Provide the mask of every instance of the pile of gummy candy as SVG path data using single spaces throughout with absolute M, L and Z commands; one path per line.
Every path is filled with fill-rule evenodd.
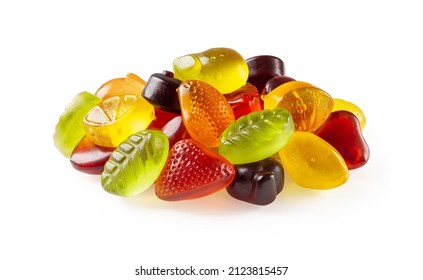
M 85 173 L 101 175 L 101 185 L 107 192 L 121 196 L 135 196 L 153 186 L 158 199 L 175 201 L 200 198 L 224 189 L 235 199 L 259 205 L 266 205 L 272 202 L 283 189 L 286 171 L 295 183 L 302 187 L 316 189 L 331 189 L 344 184 L 349 176 L 349 170 L 363 166 L 369 160 L 369 148 L 362 135 L 366 120 L 362 111 L 353 103 L 332 97 L 323 90 L 309 83 L 295 80 L 285 75 L 284 62 L 276 56 L 260 55 L 245 60 L 237 51 L 227 48 L 213 48 L 200 53 L 191 54 L 176 58 L 173 62 L 173 71 L 152 74 L 146 82 L 133 73 L 107 81 L 93 94 L 86 92 L 79 93 L 66 108 L 55 128 L 54 139 L 55 145 L 64 156 L 69 158 L 73 167 Z

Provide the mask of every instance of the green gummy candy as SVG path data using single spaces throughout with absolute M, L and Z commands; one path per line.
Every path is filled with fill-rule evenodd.
M 66 157 L 70 157 L 72 152 L 81 139 L 85 136 L 85 130 L 83 124 L 83 120 L 90 109 L 102 101 L 100 98 L 88 92 L 81 92 L 74 97 L 60 117 L 55 129 L 53 137 L 55 145 L 60 152 Z
M 156 180 L 160 174 L 164 166 L 167 159 L 169 148 L 169 142 L 168 138 L 163 132 L 154 130 L 143 130 L 130 136 L 116 148 L 104 166 L 104 170 L 101 176 L 101 182 L 104 189 L 110 193 L 121 196 L 133 196 L 141 193 L 151 186 Z
M 253 112 L 240 118 L 229 125 L 220 137 L 219 153 L 233 164 L 244 164 L 259 161 L 271 156 L 279 151 L 289 140 L 293 133 L 295 128 L 292 116 L 286 109 L 280 108 L 270 110 L 266 109 L 261 111 Z

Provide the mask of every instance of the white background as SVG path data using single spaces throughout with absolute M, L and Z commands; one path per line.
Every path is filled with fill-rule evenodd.
M 134 275 L 134 270 L 140 266 L 215 268 L 227 271 L 229 266 L 290 266 L 285 277 L 191 277 L 197 279 L 422 279 L 422 225 L 421 140 L 422 50 L 421 36 L 423 23 L 419 1 L 216 1 L 102 1 L 97 3 L 68 1 L 2 1 L 0 5 L 1 174 L 0 211 L 0 279 L 173 279 L 173 277 L 142 277 Z M 350 173 L 350 180 L 340 188 L 327 191 L 305 190 L 288 181 L 284 190 L 274 203 L 264 208 L 233 200 L 224 191 L 203 199 L 174 203 L 157 200 L 152 189 L 133 199 L 120 198 L 104 192 L 97 177 L 79 173 L 54 147 L 52 136 L 57 119 L 74 95 L 85 90 L 93 92 L 105 81 L 134 72 L 146 80 L 153 73 L 171 69 L 173 58 L 219 46 L 234 48 L 246 58 L 262 54 L 272 54 L 284 60 L 288 76 L 318 85 L 333 96 L 353 101 L 363 109 L 368 121 L 363 133 L 371 149 L 371 158 L 367 165 Z

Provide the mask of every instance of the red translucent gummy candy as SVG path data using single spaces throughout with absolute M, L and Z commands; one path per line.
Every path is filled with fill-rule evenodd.
M 166 163 L 161 173 L 156 182 L 155 187 L 156 195 L 161 199 L 169 201 L 174 201 L 192 199 L 203 197 L 225 188 L 231 184 L 235 177 L 236 173 L 233 165 L 224 158 L 193 139 L 185 139 L 176 143 L 171 149 Z
M 102 173 L 105 165 L 111 154 L 115 148 L 111 147 L 106 147 L 98 146 L 91 142 L 87 136 L 84 136 L 75 148 L 71 154 L 70 161 L 73 167 L 78 170 L 85 173 L 98 175 Z
M 315 133 L 317 135 L 333 146 L 341 155 L 344 159 L 349 170 L 358 168 L 364 165 L 369 160 L 370 152 L 369 148 L 362 134 L 359 121 L 353 113 L 346 111 L 336 111 L 331 113 L 326 121 Z
M 169 140 L 169 146 L 170 148 L 179 141 L 183 139 L 190 138 L 190 137 L 186 129 L 181 116 L 177 116 L 171 120 L 161 129 L 164 134 L 166 134 Z
M 229 94 L 224 95 L 227 100 L 232 108 L 236 120 L 243 115 L 246 115 L 252 112 L 262 110 L 263 108 L 260 96 L 258 91 L 256 87 L 249 83 L 248 83 L 237 90 Z
M 154 108 L 155 112 L 155 120 L 152 121 L 149 126 L 148 129 L 152 129 L 161 130 L 167 123 L 173 119 L 178 116 L 180 116 L 180 113 L 178 113 L 167 111 L 156 107 Z

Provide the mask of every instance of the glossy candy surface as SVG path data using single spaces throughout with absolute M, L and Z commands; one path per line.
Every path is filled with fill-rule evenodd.
M 292 81 L 296 81 L 292 78 L 287 76 L 276 76 L 268 81 L 261 92 L 262 95 L 266 95 L 270 92 L 278 87 L 283 84 Z
M 331 113 L 327 121 L 314 133 L 333 146 L 342 156 L 350 170 L 363 166 L 369 159 L 370 153 L 369 148 L 362 134 L 358 118 L 352 113 L 348 111 L 336 111 Z
M 291 81 L 283 84 L 270 92 L 264 96 L 264 109 L 281 108 L 285 108 L 291 113 L 294 120 L 296 131 L 308 131 L 312 132 L 322 125 L 332 111 L 333 103 L 331 96 L 322 90 L 308 83 L 297 81 Z
M 303 187 L 315 189 L 329 189 L 337 187 L 343 184 L 347 181 L 349 174 L 348 169 L 344 160 L 337 150 L 325 141 L 313 133 L 307 132 L 294 132 L 289 142 L 279 151 L 279 155 L 285 170 L 297 184 Z
M 148 129 L 152 129 L 161 130 L 167 123 L 173 119 L 178 116 L 180 116 L 180 113 L 177 113 L 163 110 L 159 108 L 155 107 L 154 108 L 155 114 L 155 118 L 150 124 L 148 127 Z
M 250 58 L 246 60 L 249 69 L 249 73 L 248 82 L 252 84 L 257 87 L 257 88 L 260 93 L 263 89 L 267 81 L 268 81 L 274 77 L 284 75 L 285 71 L 285 67 L 283 61 L 279 58 L 274 56 L 266 55 L 255 56 Z
M 104 170 L 101 176 L 101 182 L 104 189 L 110 193 L 121 196 L 134 196 L 144 191 L 153 184 L 159 175 L 167 159 L 169 148 L 169 144 L 167 136 L 163 132 L 152 130 L 143 130 L 132 135 L 119 145 L 111 155 L 104 167 Z
M 361 129 L 364 129 L 366 122 L 366 118 L 363 112 L 358 106 L 351 102 L 342 99 L 336 98 L 333 99 L 334 103 L 333 107 L 332 112 L 343 110 L 348 111 L 354 114 L 357 118 L 359 120 Z
M 180 107 L 178 97 L 176 90 L 181 83 L 181 81 L 165 74 L 156 73 L 151 75 L 141 95 L 145 98 L 155 106 L 167 111 L 180 112 Z
M 235 169 L 227 160 L 198 142 L 192 139 L 186 139 L 178 142 L 171 148 L 167 161 L 164 168 L 156 182 L 156 195 L 161 199 L 171 201 L 193 199 L 209 195 L 217 191 L 225 188 L 232 182 L 235 177 Z
M 166 125 L 161 128 L 162 132 L 168 137 L 169 141 L 169 147 L 171 147 L 179 141 L 183 139 L 190 138 L 190 137 L 186 129 L 181 116 L 176 116 L 176 117 L 169 121 Z
M 84 137 L 85 133 L 83 124 L 83 120 L 85 116 L 91 109 L 101 101 L 101 99 L 91 93 L 85 92 L 81 92 L 74 97 L 60 117 L 55 129 L 54 136 L 53 134 L 54 143 L 58 150 L 66 157 L 70 157 L 73 150 L 79 142 Z
M 224 95 L 228 101 L 234 113 L 235 119 L 237 119 L 242 116 L 250 113 L 256 111 L 262 110 L 262 105 L 260 96 L 258 91 L 256 87 L 249 83 L 248 83 L 237 90 L 231 93 Z
M 116 78 L 108 81 L 102 85 L 100 87 L 96 92 L 95 95 L 104 100 L 114 96 L 125 95 L 133 95 L 140 96 L 146 84 L 146 82 L 142 79 L 133 73 L 129 73 L 126 77 L 122 78 Z
M 282 108 L 278 108 L 271 110 L 263 110 L 258 112 L 254 112 L 240 118 L 229 125 L 220 138 L 219 153 L 234 164 L 241 164 L 259 161 L 268 157 L 278 152 L 289 140 L 294 130 L 294 124 L 290 113 L 286 110 Z
M 103 172 L 105 163 L 106 163 L 114 149 L 114 148 L 98 146 L 91 142 L 88 137 L 84 136 L 75 148 L 71 154 L 70 161 L 73 167 L 78 170 L 85 173 L 98 175 Z
M 84 125 L 86 132 L 86 134 L 92 142 L 99 146 L 116 147 L 130 135 L 139 131 L 146 129 L 154 118 L 154 107 L 141 96 L 127 95 L 122 95 L 109 98 L 103 101 L 89 111 L 84 120 Z
M 182 83 L 178 89 L 178 92 L 183 120 L 186 128 L 191 137 L 208 147 L 217 147 L 219 144 L 219 139 L 222 133 L 235 118 L 231 107 L 225 97 L 221 94 L 213 87 L 203 82 L 195 80 L 189 80 Z
M 252 163 L 239 165 L 235 165 L 236 176 L 233 182 L 226 189 L 231 196 L 237 199 L 257 205 L 266 205 L 271 203 L 275 200 L 277 195 L 282 191 L 284 183 L 284 171 L 282 166 L 279 161 L 271 158 Z
M 226 48 L 213 48 L 202 52 L 186 55 L 175 59 L 173 63 L 174 77 L 182 81 L 191 80 L 200 80 L 216 88 L 220 93 L 225 94 L 235 91 L 246 83 L 248 76 L 248 66 L 244 58 L 239 53 L 232 49 Z

